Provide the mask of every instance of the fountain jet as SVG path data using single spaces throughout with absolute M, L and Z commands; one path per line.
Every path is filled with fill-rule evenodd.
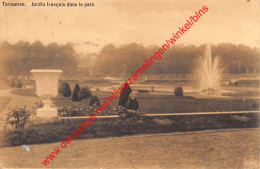
M 203 60 L 200 56 L 200 63 L 199 74 L 201 79 L 200 84 L 200 89 L 203 91 L 218 91 L 220 88 L 220 80 L 223 68 L 219 68 L 219 60 L 217 55 L 213 61 L 212 59 L 211 52 L 211 48 L 209 44 L 208 44 L 206 48 L 204 59 Z

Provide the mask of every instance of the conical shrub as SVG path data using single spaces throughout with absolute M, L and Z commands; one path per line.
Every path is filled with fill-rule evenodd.
M 118 106 L 124 106 L 125 107 L 128 100 L 129 96 L 132 92 L 130 85 L 127 83 L 128 86 L 126 90 L 122 90 L 122 94 L 121 92 L 118 103 Z
M 80 101 L 79 98 L 79 94 L 80 88 L 78 84 L 76 84 L 73 91 L 72 96 L 72 101 Z

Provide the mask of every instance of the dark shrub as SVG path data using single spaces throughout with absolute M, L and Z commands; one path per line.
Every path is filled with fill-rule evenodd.
M 86 99 L 91 98 L 92 94 L 90 90 L 86 87 L 82 87 L 80 90 L 79 95 L 79 100 L 83 100 Z
M 70 97 L 71 95 L 71 91 L 70 87 L 68 83 L 62 83 L 61 88 L 60 86 L 59 93 L 61 94 L 65 97 Z
M 174 91 L 176 97 L 177 96 L 183 96 L 183 91 L 182 87 L 176 87 Z
M 79 94 L 80 88 L 78 84 L 76 84 L 73 91 L 72 96 L 72 101 L 80 101 L 79 98 Z
M 148 93 L 150 92 L 146 89 L 138 89 L 138 92 L 141 93 Z
M 11 87 L 20 88 L 22 88 L 23 84 L 21 80 L 17 79 L 13 79 L 15 80 L 12 80 L 11 85 Z
M 94 106 L 96 103 L 96 106 L 100 107 L 100 102 L 97 96 L 92 96 L 89 103 L 89 106 Z
M 16 107 L 14 108 L 10 108 L 12 109 L 8 112 L 6 122 L 7 120 L 7 123 L 12 125 L 12 127 L 17 128 L 24 128 L 25 126 L 26 125 L 30 123 L 30 114 L 31 116 L 30 110 L 26 109 L 26 107 L 22 108 L 18 108 Z
M 23 86 L 23 84 L 21 80 L 18 80 L 16 84 L 16 88 L 22 88 Z
M 65 85 L 64 81 L 59 87 L 58 92 L 59 94 L 63 94 L 65 86 Z
M 121 92 L 118 103 L 118 106 L 124 106 L 125 107 L 128 100 L 129 96 L 130 95 L 132 91 L 131 88 L 127 82 L 127 86 L 128 86 L 126 90 L 122 90 L 122 94 Z

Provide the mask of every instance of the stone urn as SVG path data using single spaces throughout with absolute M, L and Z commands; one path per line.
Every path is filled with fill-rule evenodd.
M 58 94 L 58 81 L 59 77 L 62 72 L 62 70 L 54 69 L 32 69 L 31 72 L 33 74 L 36 84 L 36 94 L 43 99 L 44 107 L 42 108 L 37 109 L 36 117 L 48 118 L 57 117 L 58 115 L 58 113 L 57 108 L 53 107 L 52 104 L 51 98 L 54 97 L 56 97 Z

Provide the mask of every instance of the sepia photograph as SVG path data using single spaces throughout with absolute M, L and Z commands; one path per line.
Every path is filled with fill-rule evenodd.
M 34 169 L 39 168 L 78 169 L 260 169 L 260 133 L 259 122 L 260 108 L 260 0 L 163 0 L 88 0 L 7 0 L 0 3 L 0 169 Z

